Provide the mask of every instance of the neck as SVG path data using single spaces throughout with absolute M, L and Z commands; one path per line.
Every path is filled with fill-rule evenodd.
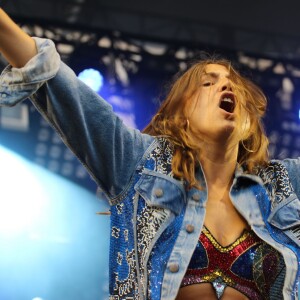
M 234 146 L 230 146 L 217 144 L 209 144 L 205 143 L 201 149 L 199 157 L 205 176 L 208 189 L 219 188 L 223 189 L 227 188 L 229 189 L 237 163 L 238 145 Z

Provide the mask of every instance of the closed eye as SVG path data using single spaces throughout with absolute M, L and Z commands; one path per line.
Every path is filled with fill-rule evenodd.
M 213 85 L 213 82 L 205 82 L 204 81 L 203 86 L 209 86 Z

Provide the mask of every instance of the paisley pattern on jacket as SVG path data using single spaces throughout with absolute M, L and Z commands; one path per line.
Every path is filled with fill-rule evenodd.
M 143 191 L 136 188 L 138 192 L 130 194 L 130 202 L 126 201 L 118 204 L 110 210 L 113 217 L 115 211 L 118 215 L 117 220 L 112 217 L 111 236 L 113 238 L 119 238 L 121 232 L 123 232 L 124 240 L 128 242 L 136 237 L 137 245 L 135 250 L 132 244 L 130 249 L 122 247 L 116 253 L 111 250 L 110 256 L 116 259 L 113 263 L 116 271 L 111 275 L 111 279 L 114 283 L 114 287 L 111 293 L 110 299 L 119 300 L 139 299 L 142 294 L 148 299 L 146 295 L 150 295 L 152 291 L 148 283 L 148 275 L 153 276 L 156 271 L 152 266 L 154 242 L 157 240 L 158 236 L 162 236 L 163 231 L 170 223 L 166 221 L 172 221 L 170 210 L 159 206 L 148 198 L 149 191 Z M 148 155 L 142 167 L 138 170 L 135 181 L 138 185 L 139 181 L 143 181 L 142 175 L 147 171 L 153 172 L 173 178 L 171 163 L 173 155 L 173 146 L 166 139 L 158 138 L 157 146 Z M 121 214 L 127 218 L 126 223 L 118 222 Z M 175 231 L 172 235 L 168 234 L 171 244 L 174 244 Z M 160 253 L 159 257 L 164 259 L 164 254 L 168 256 L 171 249 L 171 246 L 165 254 Z M 136 228 L 132 227 L 132 223 L 129 215 L 136 220 Z M 156 190 L 154 193 L 156 197 L 160 197 L 161 190 Z M 162 279 L 162 270 L 156 277 Z M 131 230 L 126 229 L 130 223 Z M 140 281 L 140 286 L 137 285 Z M 160 286 L 155 287 L 160 289 Z M 135 268 L 138 270 L 136 273 Z
M 268 192 L 270 200 L 271 200 L 272 208 L 281 202 L 285 199 L 292 195 L 293 189 L 286 169 L 282 163 L 271 161 L 267 167 L 258 170 L 257 174 L 262 180 L 266 189 Z
M 300 234 L 299 213 L 300 213 L 299 208 L 300 208 L 299 201 L 294 192 L 294 190 L 289 179 L 289 175 L 284 165 L 279 161 L 271 161 L 268 166 L 259 170 L 257 174 L 262 180 L 265 188 L 266 188 L 269 198 L 271 202 L 271 212 L 269 220 L 271 224 L 280 229 L 284 229 L 286 235 L 290 237 L 296 244 L 300 245 Z M 288 202 L 282 209 L 293 211 L 296 212 L 298 207 L 298 214 L 291 218 L 288 228 L 281 227 L 280 221 L 284 221 L 276 218 L 277 211 L 279 210 L 284 202 Z M 285 223 L 287 223 L 287 218 L 284 219 Z

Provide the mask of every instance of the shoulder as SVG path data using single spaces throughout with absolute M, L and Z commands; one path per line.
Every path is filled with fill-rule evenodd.
M 271 211 L 267 221 L 281 231 L 299 246 L 300 244 L 300 225 L 299 216 L 300 210 L 299 191 L 298 176 L 296 176 L 293 169 L 299 165 L 299 160 L 295 159 L 288 159 L 284 160 L 272 160 L 265 166 L 259 169 L 257 175 L 260 176 L 271 200 Z
M 158 136 L 153 138 L 154 140 L 145 153 L 140 166 L 142 169 L 146 168 L 169 176 L 172 172 L 172 161 L 174 150 L 174 144 L 166 137 Z
M 273 204 L 280 203 L 294 194 L 294 190 L 291 182 L 288 170 L 286 166 L 283 161 L 277 160 L 272 160 L 262 167 L 256 169 L 256 175 L 260 177 L 262 181 L 270 196 L 271 200 Z
M 271 160 L 265 165 L 256 169 L 255 173 L 261 178 L 264 183 L 267 183 L 274 180 L 278 182 L 278 183 L 282 183 L 282 181 L 285 181 L 289 179 L 289 173 L 287 168 L 283 161 L 277 160 Z

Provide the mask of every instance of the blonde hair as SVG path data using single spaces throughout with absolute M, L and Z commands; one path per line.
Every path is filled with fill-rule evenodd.
M 172 171 L 177 178 L 185 180 L 188 188 L 194 187 L 201 188 L 195 177 L 195 169 L 198 163 L 199 147 L 194 140 L 192 132 L 189 128 L 189 123 L 186 108 L 186 104 L 199 88 L 201 76 L 205 73 L 205 67 L 209 64 L 218 64 L 226 67 L 229 71 L 229 77 L 231 81 L 231 86 L 234 93 L 239 95 L 239 99 L 245 99 L 245 101 L 239 101 L 235 104 L 246 111 L 249 124 L 246 134 L 239 143 L 238 155 L 237 162 L 244 167 L 245 171 L 249 173 L 253 172 L 255 167 L 266 164 L 268 160 L 268 140 L 265 134 L 262 122 L 262 118 L 265 114 L 267 101 L 265 96 L 261 89 L 251 81 L 240 74 L 234 69 L 229 61 L 222 59 L 216 59 L 212 58 L 195 63 L 179 77 L 174 81 L 168 94 L 156 114 L 151 121 L 146 127 L 143 132 L 147 133 L 154 136 L 165 136 L 174 144 L 174 156 L 172 162 Z

